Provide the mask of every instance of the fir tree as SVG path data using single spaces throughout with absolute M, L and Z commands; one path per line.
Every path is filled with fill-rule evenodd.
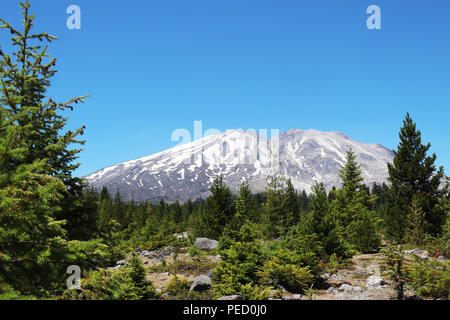
M 378 249 L 382 240 L 376 232 L 376 224 L 375 213 L 370 208 L 376 199 L 376 196 L 370 196 L 363 184 L 363 179 L 360 167 L 356 160 L 356 156 L 351 149 L 347 153 L 346 164 L 341 169 L 339 174 L 342 180 L 342 189 L 337 190 L 336 194 L 336 198 L 333 202 L 333 213 L 338 224 L 338 232 L 343 239 L 347 241 L 356 249 L 364 253 L 371 252 Z
M 277 237 L 286 235 L 288 231 L 299 219 L 298 197 L 291 181 L 287 179 L 279 173 L 267 176 L 267 184 L 265 194 L 265 201 L 264 206 L 266 218 L 267 237 Z
M 255 296 L 261 291 L 257 284 L 257 273 L 259 268 L 262 264 L 262 247 L 254 225 L 246 221 L 239 229 L 232 233 L 232 238 L 224 237 L 221 240 L 220 250 L 221 260 L 214 275 L 215 287 L 215 291 L 222 296 L 239 294 L 248 299 L 255 299 Z M 254 295 L 249 296 L 249 292 L 255 292 Z M 222 243 L 225 240 L 227 244 Z M 249 290 L 251 288 L 254 290 Z
M 443 168 L 441 167 L 436 171 L 435 163 L 436 155 L 426 156 L 431 146 L 430 142 L 425 145 L 422 143 L 420 130 L 416 130 L 416 126 L 408 112 L 399 133 L 400 142 L 394 154 L 394 158 L 393 163 L 388 165 L 390 188 L 387 197 L 385 216 L 385 224 L 387 236 L 393 239 L 400 241 L 404 238 L 407 231 L 407 222 L 406 216 L 408 212 L 415 194 L 420 194 L 421 201 L 420 205 L 425 213 L 425 218 L 428 223 L 428 232 L 434 235 L 441 233 L 441 227 L 445 219 L 445 213 L 439 208 L 438 203 L 440 196 L 439 186 L 443 177 Z
M 61 211 L 66 195 L 82 189 L 81 179 L 72 177 L 72 172 L 79 165 L 73 163 L 79 151 L 70 147 L 71 143 L 84 143 L 75 139 L 85 128 L 62 133 L 68 119 L 61 116 L 62 110 L 73 109 L 73 103 L 83 102 L 82 98 L 75 98 L 65 103 L 57 103 L 50 98 L 44 103 L 46 91 L 50 84 L 50 79 L 55 73 L 56 59 L 51 59 L 47 53 L 47 46 L 41 47 L 40 42 L 51 42 L 56 38 L 45 33 L 32 33 L 34 15 L 29 14 L 30 2 L 21 3 L 24 31 L 19 31 L 2 19 L 0 28 L 9 30 L 12 35 L 13 48 L 18 48 L 11 56 L 0 49 L 0 173 L 0 276 L 15 289 L 24 292 L 35 292 L 60 286 L 60 280 L 64 278 L 65 268 L 55 268 L 67 263 L 72 264 L 74 259 L 78 259 L 81 249 L 79 241 L 68 242 L 66 238 L 65 221 L 57 220 L 57 214 Z
M 196 235 L 215 239 L 219 239 L 226 225 L 230 222 L 233 217 L 235 212 L 234 203 L 231 190 L 229 188 L 224 182 L 222 176 L 215 179 L 210 189 L 211 195 L 206 199 L 204 208 L 201 213 L 196 228 Z
M 420 205 L 420 200 L 418 195 L 414 195 L 412 201 L 412 202 L 406 217 L 407 221 L 406 226 L 409 232 L 406 233 L 405 238 L 406 236 L 406 241 L 414 244 L 421 245 L 425 242 L 426 238 L 426 229 L 427 223 L 425 219 L 425 214 L 422 209 Z
M 145 277 L 146 275 L 146 269 L 142 266 L 142 262 L 133 250 L 132 255 L 128 269 L 128 281 L 124 291 L 124 300 L 147 300 L 156 297 L 155 287 L 152 283 L 147 281 Z

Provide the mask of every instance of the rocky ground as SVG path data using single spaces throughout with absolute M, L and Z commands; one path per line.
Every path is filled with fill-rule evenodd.
M 306 294 L 302 295 L 288 292 L 281 287 L 277 290 L 273 290 L 271 299 L 292 300 L 389 300 L 396 299 L 396 293 L 387 273 L 384 263 L 384 256 L 380 253 L 355 255 L 344 267 L 324 273 L 322 277 L 325 281 L 323 290 L 312 290 Z M 136 250 L 148 271 L 147 277 L 161 292 L 175 273 L 178 278 L 183 278 L 189 280 L 191 284 L 191 290 L 201 291 L 201 288 L 212 288 L 211 277 L 215 267 L 220 260 L 220 256 L 213 254 L 214 251 L 204 251 L 203 255 L 191 257 L 188 253 L 188 248 L 183 248 L 177 251 L 172 247 L 167 247 L 160 251 Z M 218 243 L 213 240 L 204 239 L 196 242 L 196 247 L 201 250 L 208 249 L 215 249 Z M 433 259 L 425 250 L 414 249 L 405 252 L 409 256 L 416 255 L 424 259 Z M 405 295 L 407 299 L 418 299 L 414 292 L 408 290 Z M 231 300 L 242 299 L 238 296 L 222 297 L 222 300 Z M 127 261 L 120 261 L 115 268 L 119 268 Z

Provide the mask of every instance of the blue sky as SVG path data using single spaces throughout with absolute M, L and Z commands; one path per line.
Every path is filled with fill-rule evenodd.
M 58 75 L 53 78 L 50 96 L 60 100 L 80 95 L 91 94 L 86 104 L 79 106 L 70 115 L 69 127 L 73 128 L 86 125 L 86 144 L 80 158 L 81 166 L 76 174 L 84 175 L 113 164 L 158 152 L 176 145 L 170 138 L 176 128 L 185 128 L 193 133 L 193 121 L 202 120 L 204 129 L 215 128 L 221 130 L 237 128 L 276 129 L 283 131 L 293 128 L 343 132 L 353 139 L 367 143 L 379 143 L 391 149 L 398 145 L 398 131 L 408 110 L 422 132 L 423 141 L 432 142 L 432 151 L 438 154 L 437 164 L 450 168 L 449 128 L 450 124 L 450 2 L 446 0 L 383 1 L 343 0 L 144 0 L 113 1 L 99 0 L 31 0 L 37 31 L 44 31 L 61 38 L 50 47 L 50 53 L 58 59 Z M 18 26 L 20 16 L 17 0 L 1 0 L 0 16 Z M 70 30 L 66 28 L 67 7 L 73 3 L 81 8 L 81 30 Z M 367 7 L 373 3 L 381 8 L 381 30 L 370 30 L 366 27 Z M 9 33 L 0 29 L 0 43 L 6 52 Z

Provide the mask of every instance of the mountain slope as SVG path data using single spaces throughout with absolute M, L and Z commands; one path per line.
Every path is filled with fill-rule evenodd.
M 316 180 L 324 183 L 327 189 L 340 185 L 338 174 L 339 169 L 345 162 L 346 152 L 352 147 L 362 168 L 363 175 L 367 184 L 386 181 L 387 173 L 386 162 L 392 162 L 393 152 L 378 144 L 366 144 L 355 141 L 338 132 L 323 132 L 315 130 L 299 130 L 293 129 L 269 139 L 252 131 L 232 130 L 216 135 L 208 136 L 196 141 L 175 147 L 159 153 L 135 160 L 125 162 L 97 171 L 86 177 L 90 185 L 98 189 L 105 186 L 113 193 L 119 189 L 124 200 L 133 198 L 138 201 L 164 199 L 168 201 L 202 198 L 207 197 L 209 187 L 216 176 L 223 173 L 224 179 L 233 191 L 237 191 L 242 181 L 248 181 L 254 192 L 264 191 L 266 175 L 278 171 L 283 172 L 287 178 L 291 178 L 296 189 L 309 191 Z

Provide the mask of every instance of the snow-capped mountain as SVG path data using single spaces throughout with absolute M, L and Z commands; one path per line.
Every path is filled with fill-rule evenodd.
M 209 194 L 209 188 L 214 178 L 221 174 L 230 188 L 236 193 L 243 181 L 249 182 L 253 192 L 264 191 L 266 175 L 279 171 L 292 180 L 294 187 L 298 190 L 309 192 L 316 181 L 323 182 L 328 189 L 341 184 L 338 175 L 339 168 L 345 163 L 346 152 L 352 147 L 361 166 L 366 184 L 381 183 L 387 178 L 387 162 L 392 162 L 393 152 L 378 144 L 364 144 L 351 139 L 339 132 L 323 132 L 315 130 L 299 130 L 293 129 L 270 138 L 250 130 L 230 130 L 220 134 L 208 136 L 193 142 L 180 145 L 159 153 L 138 159 L 121 163 L 95 172 L 86 177 L 90 185 L 100 190 L 105 185 L 113 195 L 118 188 L 124 200 L 133 198 L 137 201 L 164 199 L 168 201 L 204 198 Z

